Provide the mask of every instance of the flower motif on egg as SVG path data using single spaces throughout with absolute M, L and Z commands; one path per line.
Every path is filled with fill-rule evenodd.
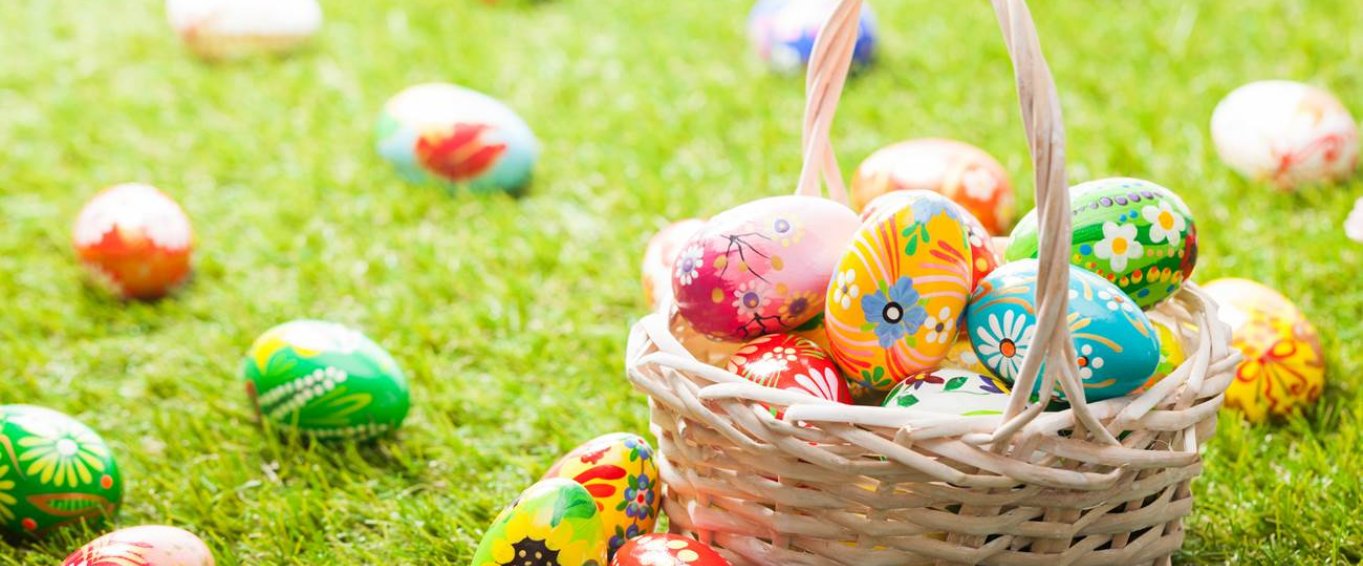
M 854 270 L 849 269 L 845 271 L 839 272 L 833 290 L 833 297 L 835 302 L 843 308 L 847 309 L 851 307 L 851 301 L 858 298 L 860 294 L 860 290 L 856 282 L 857 276 Z
M 602 537 L 602 523 L 595 503 L 587 489 L 571 480 L 556 478 L 539 481 L 526 490 L 494 520 L 475 551 L 471 566 L 499 566 L 525 563 L 545 566 L 604 564 L 607 558 L 607 540 Z
M 1104 362 L 1103 358 L 1094 355 L 1093 345 L 1085 344 L 1080 347 L 1079 355 L 1076 361 L 1079 368 L 1079 375 L 1082 380 L 1088 380 L 1092 378 L 1095 369 L 1100 369 L 1104 366 Z
M 1143 255 L 1143 246 L 1136 240 L 1137 226 L 1130 224 L 1119 224 L 1112 222 L 1105 222 L 1102 227 L 1103 239 L 1094 245 L 1094 255 L 1099 258 L 1108 260 L 1112 269 L 1119 272 L 1125 270 L 1129 259 L 1137 259 Z
M 1016 379 L 1034 337 L 1036 326 L 1027 324 L 1027 317 L 1010 310 L 1003 313 L 1001 322 L 999 316 L 992 314 L 988 316 L 988 325 L 976 327 L 977 348 L 979 353 L 990 367 L 996 368 L 1001 378 L 1012 380 Z
M 771 303 L 770 286 L 760 280 L 754 279 L 741 285 L 733 293 L 734 298 L 732 305 L 741 315 L 760 318 L 765 308 Z
M 26 467 L 24 474 L 38 478 L 41 483 L 73 487 L 93 483 L 97 476 L 105 471 L 104 460 L 110 456 L 107 449 L 93 432 L 76 427 L 67 422 L 46 422 L 17 418 L 12 420 L 32 435 L 21 439 L 17 443 L 20 448 L 18 464 Z
M 1150 222 L 1149 231 L 1149 238 L 1151 242 L 1157 243 L 1166 241 L 1173 246 L 1178 246 L 1186 228 L 1186 219 L 1172 209 L 1169 201 L 1162 201 L 1156 206 L 1146 206 L 1142 208 L 1142 216 Z
M 862 297 L 861 304 L 867 324 L 872 325 L 882 348 L 888 348 L 895 342 L 917 332 L 927 318 L 926 308 L 919 304 L 920 295 L 913 287 L 913 282 L 910 277 L 904 276 L 899 278 L 890 288 L 878 290 L 873 294 Z M 914 345 L 914 339 L 910 336 L 909 344 Z
M 787 248 L 800 242 L 803 237 L 806 229 L 797 217 L 777 217 L 772 222 L 772 231 L 773 237 L 783 248 Z
M 676 263 L 676 275 L 677 279 L 683 285 L 690 285 L 699 275 L 699 270 L 703 252 L 701 248 L 693 245 L 686 248 L 678 257 Z
M 926 337 L 926 341 L 944 344 L 956 336 L 956 317 L 953 316 L 950 308 L 945 306 L 934 316 L 928 316 L 923 325 L 930 329 Z
M 695 540 L 678 535 L 662 533 L 655 533 L 642 536 L 630 542 L 617 556 L 611 566 L 729 566 L 729 562 L 711 548 Z

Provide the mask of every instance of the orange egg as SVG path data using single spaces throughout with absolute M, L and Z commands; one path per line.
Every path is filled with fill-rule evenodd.
M 78 257 L 96 283 L 124 299 L 155 299 L 167 294 L 188 279 L 193 239 L 189 218 L 173 199 L 150 185 L 132 183 L 113 186 L 97 194 L 84 206 L 75 222 L 73 240 Z
M 892 191 L 914 189 L 930 190 L 942 194 L 965 208 L 981 222 L 991 235 L 1005 234 L 1014 219 L 1014 191 L 1006 171 L 1001 164 L 986 152 L 967 143 L 945 139 L 925 138 L 900 142 L 878 150 L 861 163 L 852 178 L 851 197 L 853 207 L 859 210 L 876 197 Z

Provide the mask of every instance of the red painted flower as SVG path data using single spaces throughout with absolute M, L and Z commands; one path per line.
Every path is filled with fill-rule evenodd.
M 417 158 L 424 167 L 450 181 L 459 182 L 471 180 L 487 172 L 507 150 L 507 144 L 502 142 L 490 142 L 483 138 L 492 128 L 485 124 L 459 123 L 446 130 L 433 130 L 425 132 L 417 141 L 416 150 Z

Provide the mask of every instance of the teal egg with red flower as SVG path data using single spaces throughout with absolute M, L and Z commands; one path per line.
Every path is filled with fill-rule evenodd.
M 729 562 L 713 548 L 694 539 L 681 535 L 665 533 L 656 533 L 642 536 L 632 540 L 618 551 L 610 566 L 731 566 Z
M 1148 308 L 1177 292 L 1193 272 L 1197 258 L 1197 230 L 1191 211 L 1179 196 L 1167 188 L 1145 180 L 1129 178 L 1112 178 L 1091 181 L 1070 188 L 1070 212 L 1072 216 L 1072 241 L 1071 262 L 1116 285 L 1142 308 Z M 1005 252 L 1007 261 L 1038 257 L 1038 216 L 1034 209 L 1015 227 Z
M 45 408 L 25 405 L 0 405 L 0 530 L 9 535 L 43 536 L 62 527 L 84 523 L 91 528 L 97 528 L 116 513 L 123 495 L 123 483 L 111 450 L 100 436 L 84 424 L 65 414 Z
M 609 553 L 613 553 L 633 537 L 652 532 L 659 514 L 662 499 L 659 473 L 653 449 L 643 437 L 629 433 L 612 433 L 591 440 L 575 448 L 555 463 L 543 478 L 564 478 L 578 482 L 591 494 L 602 522 L 604 535 L 608 538 Z
M 731 372 L 760 385 L 786 390 L 802 392 L 817 398 L 844 404 L 853 404 L 853 399 L 848 384 L 828 353 L 811 340 L 797 335 L 780 333 L 761 336 L 746 343 L 730 357 L 726 369 Z M 783 417 L 783 411 L 772 409 L 773 414 L 778 418 Z
M 1079 267 L 1069 265 L 1067 324 L 1073 341 L 1079 377 L 1088 401 L 1096 401 L 1125 395 L 1142 386 L 1156 370 L 1160 359 L 1160 347 L 1157 332 L 1149 319 L 1128 295 L 1111 282 Z M 994 375 L 1011 384 L 1019 377 L 1023 362 L 1036 337 L 1037 326 L 1036 293 L 1038 261 L 1023 260 L 1001 266 L 982 281 L 972 297 L 966 323 L 972 345 L 979 358 Z M 1038 379 L 1034 392 L 1038 391 L 1042 380 Z M 1055 392 L 1063 398 L 1058 383 Z
M 921 372 L 909 377 L 894 387 L 882 405 L 886 407 L 896 407 L 918 411 L 962 416 L 1001 415 L 1009 402 L 1009 386 L 994 376 L 960 369 L 940 368 Z
M 432 184 L 452 189 L 463 187 L 478 193 L 503 192 L 520 195 L 528 187 L 539 151 L 539 143 L 527 123 L 505 104 L 487 95 L 451 84 L 431 83 L 409 87 L 389 100 L 384 107 L 377 125 L 377 150 L 406 179 L 417 184 Z

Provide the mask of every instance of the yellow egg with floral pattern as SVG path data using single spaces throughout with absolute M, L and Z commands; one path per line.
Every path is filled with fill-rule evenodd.
M 526 563 L 541 566 L 600 566 L 607 563 L 607 540 L 603 535 L 601 519 L 597 511 L 596 503 L 585 487 L 569 479 L 554 478 L 540 481 L 524 491 L 489 526 L 474 553 L 470 566 L 501 566 Z
M 659 513 L 661 502 L 660 484 L 653 449 L 643 437 L 629 433 L 612 433 L 590 440 L 566 454 L 545 474 L 545 478 L 564 478 L 573 480 L 584 486 L 594 499 L 603 524 L 603 533 L 608 536 L 609 553 L 613 555 L 626 541 L 640 535 L 652 532 Z
M 947 197 L 921 190 L 917 197 L 898 204 L 896 210 L 887 210 L 860 227 L 838 263 L 825 300 L 825 326 L 834 360 L 847 376 L 855 398 L 876 400 L 909 375 L 938 366 L 954 340 L 972 285 L 972 257 L 967 228 L 957 208 Z

